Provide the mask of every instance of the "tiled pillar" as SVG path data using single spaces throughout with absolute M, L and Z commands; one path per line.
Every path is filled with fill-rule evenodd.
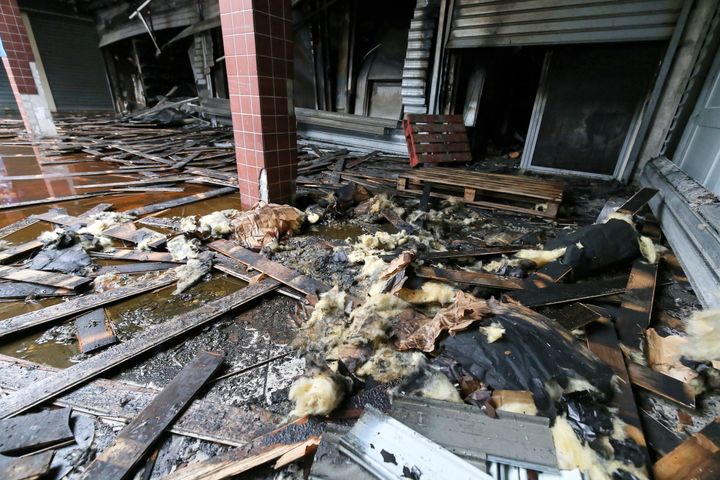
M 39 77 L 27 32 L 16 0 L 3 0 L 0 4 L 0 54 L 15 98 L 26 128 L 32 136 L 53 136 L 57 134 L 47 102 L 40 85 Z
M 261 200 L 279 203 L 292 203 L 297 172 L 296 127 L 292 98 L 293 53 L 292 32 L 292 12 L 290 0 L 220 0 L 221 22 L 224 46 L 242 206 L 248 207 Z

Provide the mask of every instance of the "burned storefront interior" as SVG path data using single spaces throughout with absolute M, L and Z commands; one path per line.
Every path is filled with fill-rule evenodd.
M 549 479 L 715 479 L 720 471 L 720 127 L 717 115 L 720 75 L 720 3 L 716 0 L 396 0 L 5 0 L 0 3 L 0 424 L 0 479 L 442 478 Z

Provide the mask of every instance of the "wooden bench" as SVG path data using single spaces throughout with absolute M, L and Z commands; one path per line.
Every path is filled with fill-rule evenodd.
M 468 204 L 483 208 L 513 212 L 548 218 L 555 218 L 563 196 L 564 184 L 558 181 L 522 176 L 482 173 L 451 168 L 434 167 L 415 170 L 400 174 L 397 181 L 397 191 L 422 196 L 424 188 L 430 188 L 429 196 L 439 198 L 459 198 Z M 541 209 L 535 208 L 539 205 L 544 205 Z
M 403 120 L 403 127 L 407 143 L 411 168 L 423 164 L 430 164 L 466 162 L 470 162 L 472 158 L 466 129 L 461 115 L 441 115 L 407 114 Z

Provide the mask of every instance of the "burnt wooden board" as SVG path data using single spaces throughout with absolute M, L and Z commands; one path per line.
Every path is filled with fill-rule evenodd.
M 0 266 L 0 277 L 9 280 L 43 285 L 74 290 L 87 284 L 93 279 L 60 273 L 37 270 L 9 267 L 8 266 Z
M 0 322 L 0 339 L 16 333 L 26 331 L 42 325 L 50 324 L 71 316 L 99 307 L 156 289 L 165 287 L 177 281 L 174 275 L 166 275 L 153 281 L 120 287 L 100 293 L 91 294 L 71 299 L 65 302 L 16 316 Z
M 247 268 L 238 261 L 225 256 L 221 254 L 216 254 L 214 258 L 213 268 L 219 271 L 231 276 L 250 283 L 254 277 L 248 273 Z M 305 297 L 300 293 L 290 288 L 281 286 L 281 287 L 277 289 L 278 293 L 302 302 L 305 302 Z
M 183 261 L 174 260 L 171 254 L 166 252 L 147 252 L 125 249 L 116 249 L 112 252 L 90 252 L 91 257 L 96 258 L 116 260 L 140 262 L 157 262 L 180 263 L 186 263 Z
M 164 177 L 160 177 L 149 179 L 121 182 L 100 183 L 94 184 L 78 185 L 74 187 L 80 189 L 104 188 L 138 186 L 156 185 L 159 184 L 181 182 L 194 178 L 189 176 L 168 176 Z
M 528 287 L 544 288 L 559 282 L 567 276 L 572 271 L 572 267 L 564 264 L 559 261 L 554 261 L 543 266 L 527 278 L 526 283 Z
M 196 399 L 171 427 L 169 431 L 176 434 L 237 447 L 245 444 L 256 436 L 271 430 L 281 422 L 281 417 L 264 409 L 248 406 L 235 406 L 205 399 Z M 99 378 L 84 385 L 55 399 L 52 404 L 63 407 L 70 407 L 74 411 L 127 423 L 134 418 L 160 393 L 159 389 Z M 50 378 L 62 370 L 0 354 L 0 387 L 7 392 L 20 390 L 34 383 Z
M 627 283 L 625 297 L 621 305 L 621 309 L 616 320 L 616 325 L 619 337 L 623 345 L 634 350 L 639 350 L 645 330 L 650 324 L 654 299 L 658 268 L 658 264 L 650 264 L 642 260 L 635 260 Z
M 44 244 L 38 240 L 33 240 L 28 242 L 8 248 L 4 250 L 0 251 L 0 264 L 4 264 L 9 263 L 19 257 L 26 255 L 42 248 Z
M 622 353 L 615 329 L 612 325 L 598 322 L 594 322 L 586 327 L 587 347 L 604 362 L 611 367 L 615 374 L 620 379 L 617 390 L 612 399 L 612 404 L 619 409 L 618 415 L 626 424 L 625 433 L 638 444 L 644 453 L 647 467 L 650 468 L 650 458 L 638 409 L 636 405 L 623 353 Z
M 193 359 L 133 421 L 123 429 L 113 443 L 99 455 L 95 459 L 85 470 L 83 478 L 91 479 L 122 480 L 128 478 L 136 466 L 198 392 L 205 383 L 223 363 L 224 355 L 212 352 L 203 352 Z
M 616 210 L 621 213 L 632 214 L 637 214 L 658 192 L 658 190 L 651 188 L 642 188 Z
M 586 305 L 580 302 L 577 302 L 563 307 L 554 313 L 553 318 L 561 325 L 565 328 L 570 331 L 583 327 L 595 321 L 610 321 L 608 318 L 601 315 Z
M 111 209 L 113 205 L 109 203 L 100 203 L 83 213 L 78 216 L 78 218 L 82 218 L 84 219 L 89 218 L 93 216 Z
M 630 379 L 633 384 L 683 406 L 694 409 L 696 405 L 694 389 L 688 384 L 680 381 L 674 378 L 663 374 L 643 365 L 628 361 L 627 364 L 627 369 Z
M 236 192 L 238 188 L 232 187 L 226 187 L 184 197 L 177 199 L 167 201 L 149 205 L 128 211 L 127 213 L 132 215 L 139 216 L 150 214 L 163 210 L 176 207 L 227 194 Z
M 409 234 L 414 233 L 418 228 L 406 222 L 394 211 L 391 209 L 384 209 L 381 213 L 389 223 L 390 222 L 396 229 L 404 231 Z
M 74 295 L 77 293 L 68 289 L 51 287 L 35 284 L 20 282 L 12 282 L 2 281 L 0 284 L 0 299 L 23 299 L 29 296 L 36 297 L 44 297 L 65 296 Z
M 624 292 L 626 281 L 623 277 L 616 279 L 604 280 L 571 284 L 561 284 L 551 285 L 544 288 L 530 289 L 505 294 L 506 297 L 518 302 L 528 307 L 535 307 L 565 303 L 606 296 Z
M 46 212 L 48 213 L 44 213 L 35 215 L 37 219 L 51 223 L 64 226 L 83 226 L 88 224 L 90 220 L 86 218 L 82 218 L 60 213 Z
M 148 243 L 148 247 L 155 248 L 165 243 L 166 239 L 165 235 L 150 229 L 144 227 L 139 229 L 131 222 L 127 222 L 125 223 L 116 225 L 103 231 L 102 234 L 106 236 L 137 244 L 147 238 L 156 238 L 152 242 Z
M 79 347 L 81 352 L 86 354 L 117 342 L 117 338 L 114 333 L 112 326 L 103 308 L 99 308 L 80 316 L 75 319 L 76 333 Z
M 4 238 L 14 233 L 40 221 L 33 216 L 29 216 L 22 219 L 4 227 L 0 229 L 0 239 Z
M 37 382 L 6 397 L 0 399 L 0 419 L 16 415 L 46 401 L 52 400 L 59 395 L 80 385 L 111 369 L 123 364 L 182 335 L 211 322 L 228 312 L 276 289 L 280 285 L 277 281 L 266 279 L 219 299 L 205 304 L 198 308 L 172 318 L 154 327 L 144 331 L 129 341 L 113 346 L 97 354 L 91 358 L 76 364 L 43 381 Z
M 4 480 L 32 480 L 44 478 L 50 469 L 51 464 L 55 451 L 46 451 L 36 454 L 23 457 L 8 457 L 0 454 L 0 477 Z
M 109 273 L 124 274 L 142 273 L 154 271 L 162 271 L 178 267 L 178 264 L 166 262 L 136 262 L 131 264 L 103 266 L 89 276 L 95 277 Z
M 415 270 L 416 277 L 442 281 L 474 285 L 507 290 L 516 290 L 524 288 L 522 280 L 517 278 L 500 276 L 495 274 L 476 272 L 428 267 L 420 267 Z
M 12 418 L 0 420 L 0 453 L 7 455 L 18 455 L 47 448 L 56 445 L 62 444 L 74 438 L 70 425 L 71 408 L 45 410 L 41 412 L 19 416 Z
M 65 196 L 61 197 L 50 197 L 43 199 L 18 202 L 0 205 L 0 210 L 6 210 L 44 204 L 58 203 L 68 201 L 80 200 L 81 199 L 104 195 L 110 195 L 111 193 L 103 191 L 95 192 L 86 194 Z
M 719 420 L 717 418 L 701 431 L 695 434 L 683 442 L 677 447 L 657 461 L 653 467 L 654 480 L 675 480 L 682 479 L 705 480 L 715 480 L 720 477 L 720 442 L 718 438 Z
M 420 258 L 424 260 L 435 260 L 444 259 L 463 258 L 480 257 L 498 255 L 513 253 L 519 251 L 522 247 L 492 247 L 488 248 L 480 248 L 471 250 L 461 251 L 432 252 L 420 255 Z
M 329 286 L 315 279 L 300 273 L 268 259 L 243 247 L 239 246 L 237 243 L 224 240 L 219 240 L 208 244 L 210 248 L 253 268 L 286 285 L 307 295 L 316 295 L 330 290 Z

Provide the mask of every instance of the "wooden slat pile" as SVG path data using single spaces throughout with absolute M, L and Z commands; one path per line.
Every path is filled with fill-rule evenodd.
M 436 167 L 416 170 L 400 174 L 397 181 L 397 191 L 420 196 L 429 188 L 429 197 L 444 198 L 458 198 L 468 204 L 483 208 L 520 213 L 549 218 L 556 218 L 563 195 L 564 185 L 558 181 L 515 175 L 507 175 L 483 173 L 449 168 Z
M 410 166 L 414 167 L 425 164 L 466 163 L 472 161 L 472 155 L 465 126 L 461 115 L 442 115 L 408 114 L 403 120 L 403 127 L 406 139 L 410 161 Z

